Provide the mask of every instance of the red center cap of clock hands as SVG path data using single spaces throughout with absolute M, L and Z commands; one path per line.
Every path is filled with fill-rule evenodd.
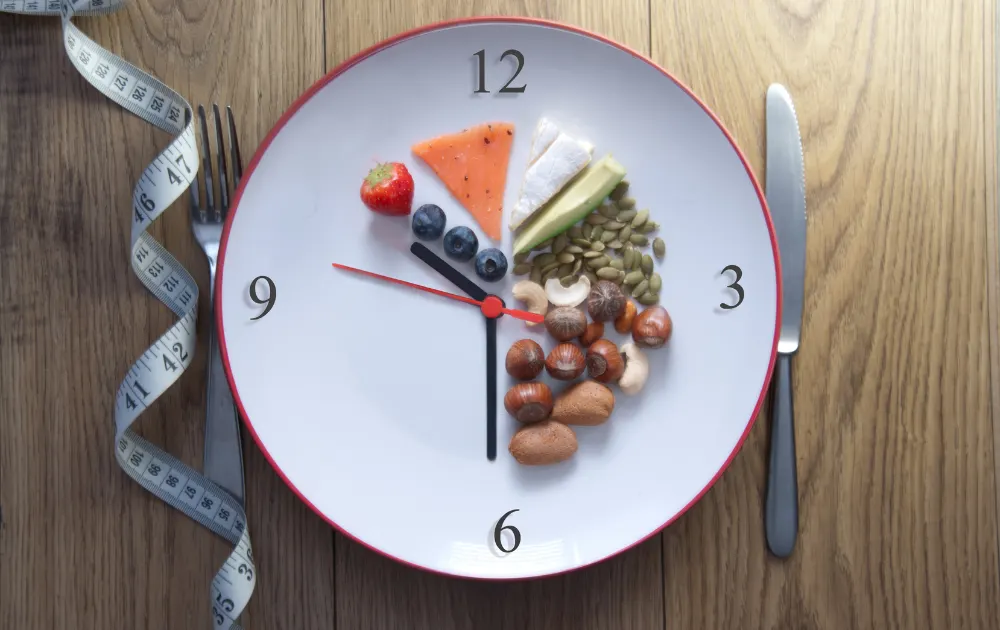
M 482 301 L 481 308 L 482 313 L 488 318 L 494 319 L 500 316 L 502 312 L 502 308 L 504 307 L 503 303 L 497 296 L 489 295 Z

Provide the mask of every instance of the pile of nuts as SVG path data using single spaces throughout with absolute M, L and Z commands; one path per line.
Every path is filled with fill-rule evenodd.
M 508 374 L 519 381 L 504 396 L 504 406 L 508 413 L 523 425 L 512 438 L 508 449 L 519 463 L 527 465 L 553 464 L 568 459 L 578 450 L 576 436 L 570 426 L 593 426 L 602 424 L 610 418 L 616 404 L 612 384 L 627 396 L 637 394 L 647 382 L 649 366 L 643 350 L 660 348 L 670 340 L 673 322 L 665 308 L 658 305 L 646 307 L 642 312 L 616 282 L 600 279 L 592 285 L 585 275 L 569 287 L 551 278 L 540 295 L 541 287 L 528 279 L 515 286 L 514 296 L 526 302 L 532 311 L 543 313 L 545 329 L 558 343 L 546 354 L 540 344 L 531 339 L 522 339 L 514 343 L 507 353 L 505 366 Z M 585 377 L 583 381 L 573 383 L 555 397 L 548 384 L 536 380 L 543 372 L 556 381 L 570 382 Z M 613 325 L 618 334 L 631 334 L 631 340 L 619 346 L 604 337 L 605 325 Z M 548 309 L 550 295 L 555 299 L 554 308 Z M 588 289 L 584 296 L 579 288 L 584 286 Z
M 661 237 L 650 239 L 649 234 L 659 228 L 658 224 L 649 219 L 649 209 L 635 210 L 635 200 L 626 196 L 629 182 L 623 181 L 614 190 L 606 201 L 581 221 L 564 232 L 536 246 L 532 251 L 515 255 L 513 273 L 520 276 L 529 275 L 529 280 L 541 286 L 553 279 L 567 287 L 585 276 L 593 286 L 600 280 L 610 280 L 644 305 L 658 304 L 662 282 L 660 275 L 654 272 L 654 256 L 658 259 L 665 257 L 665 243 Z M 651 245 L 653 256 L 643 252 L 643 248 Z

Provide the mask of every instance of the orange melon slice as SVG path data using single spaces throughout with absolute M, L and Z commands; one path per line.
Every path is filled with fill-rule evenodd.
M 504 194 L 509 160 L 513 141 L 514 125 L 509 123 L 493 122 L 474 126 L 456 133 L 442 135 L 413 145 L 410 149 L 431 168 L 452 194 L 473 217 L 487 236 L 495 241 L 501 239 Z

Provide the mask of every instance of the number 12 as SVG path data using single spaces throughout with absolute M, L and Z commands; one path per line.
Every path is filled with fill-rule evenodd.
M 524 93 L 526 88 L 526 84 L 519 87 L 508 87 L 518 75 L 521 71 L 525 62 L 524 56 L 520 51 L 513 49 L 508 49 L 501 55 L 500 60 L 503 61 L 508 55 L 513 55 L 517 62 L 517 69 L 507 82 L 499 91 L 501 93 Z M 490 93 L 485 84 L 485 48 L 473 54 L 479 58 L 479 86 L 473 93 Z

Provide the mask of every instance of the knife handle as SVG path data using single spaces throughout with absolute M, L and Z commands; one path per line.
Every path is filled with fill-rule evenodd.
M 791 554 L 797 537 L 798 521 L 798 494 L 793 410 L 792 367 L 792 355 L 779 355 L 777 359 L 775 389 L 772 397 L 769 469 L 765 507 L 765 528 L 768 547 L 775 556 L 786 558 Z

